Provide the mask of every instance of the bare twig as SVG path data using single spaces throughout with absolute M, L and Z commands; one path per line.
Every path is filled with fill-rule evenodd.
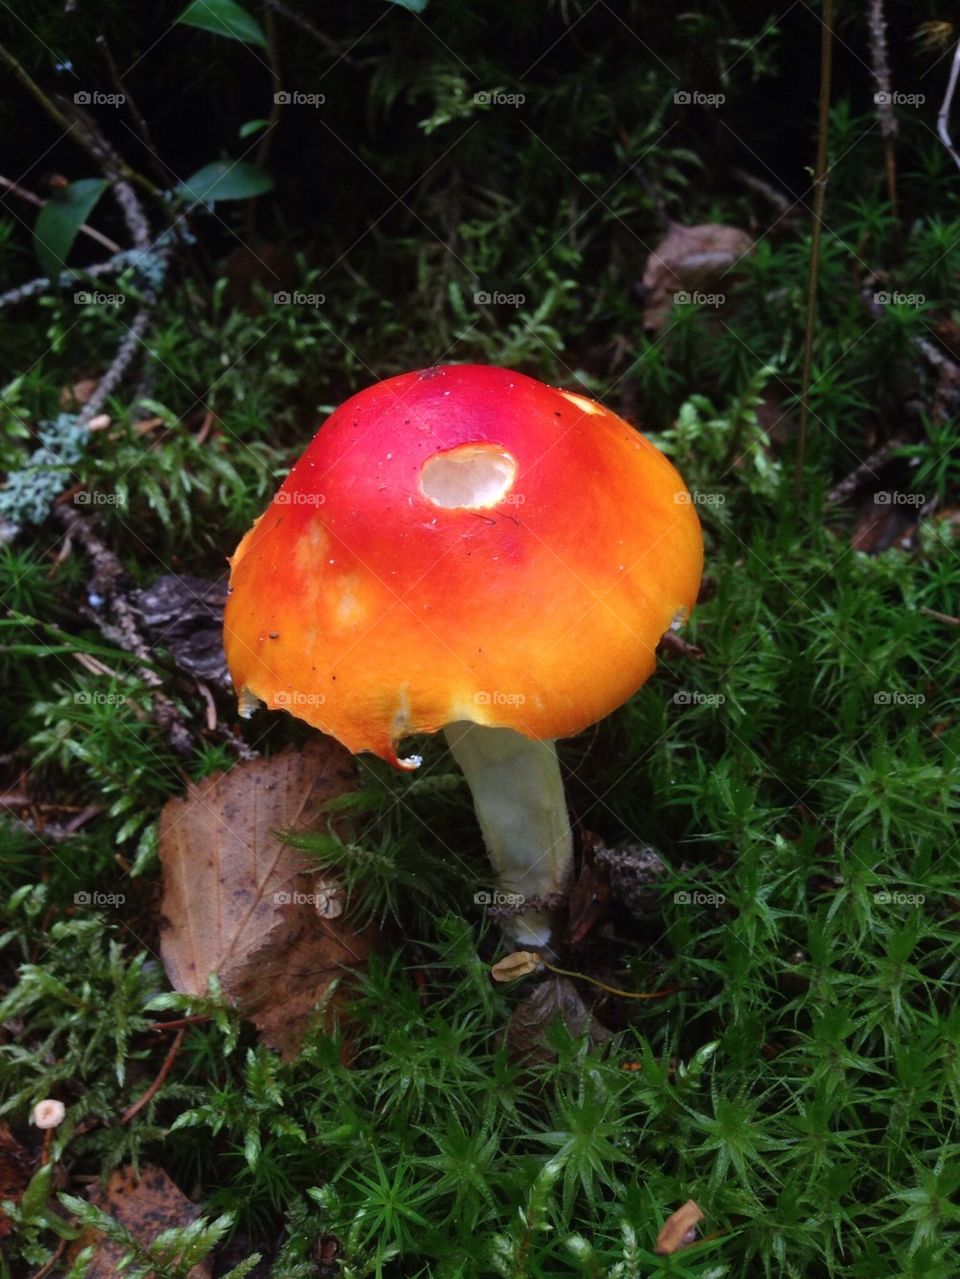
M 142 344 L 142 338 L 149 324 L 149 311 L 145 306 L 134 318 L 107 371 L 99 380 L 96 388 L 79 415 L 80 421 L 87 423 L 96 416 L 125 374 Z
M 323 31 L 304 15 L 281 0 L 266 0 L 267 7 L 284 17 L 305 31 L 330 51 L 338 55 L 339 60 L 354 68 L 360 64 L 347 53 L 341 51 L 341 47 L 336 40 Z
M 960 618 L 954 617 L 950 615 L 942 613 L 924 606 L 921 606 L 919 610 L 923 614 L 949 625 L 960 626 Z
M 896 449 L 900 448 L 905 441 L 897 437 L 890 440 L 870 455 L 832 489 L 827 495 L 826 501 L 836 503 L 848 498 L 863 485 L 877 478 L 877 469 L 886 462 Z
M 937 119 L 937 134 L 956 164 L 960 169 L 960 157 L 954 149 L 948 127 L 950 112 L 960 69 L 960 40 L 954 50 L 949 80 L 944 98 Z
M 85 131 L 79 117 L 70 118 L 36 83 L 12 53 L 0 43 L 0 61 L 5 62 L 23 86 L 65 132 L 74 136 L 76 141 L 99 163 L 101 162 L 95 145 Z M 163 192 L 146 178 L 122 162 L 116 172 L 110 175 L 113 179 L 119 177 L 139 186 L 157 199 L 162 199 Z
M 0 186 L 38 208 L 43 208 L 47 202 L 30 191 L 0 174 Z M 94 228 L 82 223 L 78 231 L 94 240 L 115 254 L 121 251 L 121 246 Z
M 90 523 L 75 506 L 63 504 L 55 506 L 55 512 L 70 536 L 84 548 L 94 567 L 93 590 L 105 600 L 104 607 L 115 619 L 116 629 L 97 613 L 96 621 L 103 633 L 139 658 L 146 660 L 150 657 L 149 648 L 140 634 L 132 608 L 120 589 L 123 568 L 118 558 L 101 540 Z M 174 748 L 179 754 L 189 754 L 193 747 L 191 734 L 175 705 L 163 690 L 161 677 L 147 666 L 139 665 L 136 672 L 138 677 L 151 691 L 158 723 L 165 729 Z
M 884 143 L 886 173 L 888 197 L 894 218 L 898 216 L 895 157 L 895 141 L 898 131 L 898 124 L 894 111 L 883 0 L 870 0 L 868 19 L 872 65 L 877 88 L 875 103 Z
M 140 112 L 129 88 L 120 75 L 105 37 L 101 34 L 97 36 L 96 41 L 110 73 L 112 83 L 117 92 L 121 94 L 146 148 L 152 165 L 162 183 L 167 184 L 168 176 L 159 160 L 145 119 Z
M 816 321 L 822 219 L 825 197 L 828 155 L 829 112 L 832 74 L 832 42 L 833 0 L 823 0 L 823 15 L 821 21 L 820 81 L 817 156 L 814 183 L 813 222 L 811 230 L 811 251 L 805 326 L 800 414 L 798 427 L 794 482 L 795 499 L 799 501 L 803 486 L 803 471 L 805 462 L 814 337 Z
M 122 1116 L 120 1120 L 120 1124 L 127 1124 L 153 1098 L 162 1086 L 174 1062 L 182 1044 L 186 1031 L 183 1026 L 178 1031 L 169 1049 L 158 1074 L 150 1086 L 137 1101 L 132 1104 Z

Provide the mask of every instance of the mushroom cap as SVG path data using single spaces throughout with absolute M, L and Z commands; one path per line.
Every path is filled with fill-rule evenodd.
M 326 421 L 232 557 L 231 588 L 225 611 L 225 650 L 243 711 L 258 697 L 271 708 L 287 710 L 357 751 L 370 751 L 397 765 L 397 743 L 408 734 L 431 733 L 459 719 L 513 729 L 534 740 L 573 735 L 622 704 L 653 673 L 657 643 L 676 617 L 693 608 L 702 572 L 702 536 L 691 497 L 671 462 L 635 429 L 596 402 L 497 366 L 438 366 L 384 380 L 348 399 Z

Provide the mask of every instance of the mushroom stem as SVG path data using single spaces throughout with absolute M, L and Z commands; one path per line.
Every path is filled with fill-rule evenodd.
M 498 890 L 524 899 L 541 898 L 567 891 L 572 874 L 573 841 L 554 741 L 530 740 L 514 730 L 458 721 L 444 727 L 447 742 L 470 787 L 479 824 L 496 877 Z M 555 911 L 532 909 L 509 918 L 504 928 L 513 940 L 525 946 L 550 949 Z

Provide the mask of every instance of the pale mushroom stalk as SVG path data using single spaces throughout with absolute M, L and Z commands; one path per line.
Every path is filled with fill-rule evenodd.
M 511 729 L 459 721 L 444 728 L 447 742 L 469 785 L 481 831 L 497 880 L 497 887 L 503 894 L 517 894 L 520 908 L 525 900 L 565 893 L 572 877 L 573 843 L 555 742 L 532 740 Z M 506 918 L 503 929 L 521 946 L 551 949 L 556 911 L 534 909 Z

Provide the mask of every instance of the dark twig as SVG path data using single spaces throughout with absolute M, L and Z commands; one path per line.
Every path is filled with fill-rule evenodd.
M 870 0 L 869 13 L 869 23 L 871 57 L 877 92 L 875 103 L 883 137 L 888 197 L 894 218 L 898 218 L 895 153 L 895 142 L 898 131 L 898 124 L 894 110 L 883 0 Z
M 0 186 L 38 208 L 43 208 L 47 202 L 16 183 L 0 175 Z M 94 240 L 115 254 L 121 251 L 121 246 L 94 228 L 82 223 L 78 231 Z
M 0 44 L 0 61 L 5 62 L 23 86 L 66 133 L 74 136 L 76 141 L 100 164 L 101 158 L 96 146 L 85 129 L 81 118 L 71 110 L 72 119 L 44 92 L 9 50 Z M 146 178 L 122 162 L 116 172 L 110 175 L 113 179 L 118 177 L 137 185 L 157 199 L 162 199 L 163 192 Z M 64 102 L 64 106 L 74 106 Z
M 894 437 L 870 455 L 832 489 L 827 495 L 826 501 L 836 503 L 848 498 L 865 484 L 877 478 L 877 469 L 884 464 L 895 451 L 903 445 L 904 441 Z
M 130 1106 L 120 1119 L 120 1124 L 127 1124 L 153 1098 L 162 1086 L 174 1062 L 182 1044 L 186 1032 L 186 1028 L 180 1028 L 169 1049 L 158 1074 L 150 1086 L 137 1101 Z
M 147 123 L 137 107 L 131 91 L 120 75 L 105 37 L 101 34 L 97 36 L 96 41 L 110 73 L 112 83 L 117 92 L 123 95 L 124 100 L 149 155 L 151 164 L 163 184 L 167 184 L 168 176 L 157 156 Z
M 820 83 L 817 156 L 814 181 L 813 222 L 811 230 L 811 251 L 806 313 L 801 396 L 794 478 L 794 494 L 797 502 L 801 496 L 803 485 L 813 355 L 814 335 L 816 320 L 822 222 L 827 174 L 829 118 L 832 72 L 832 42 L 833 0 L 823 0 L 823 16 L 821 20 Z
M 337 55 L 339 60 L 352 67 L 358 67 L 359 63 L 347 53 L 343 52 L 336 40 L 329 36 L 304 15 L 281 0 L 266 0 L 267 8 L 274 11 L 305 31 L 331 52 Z

